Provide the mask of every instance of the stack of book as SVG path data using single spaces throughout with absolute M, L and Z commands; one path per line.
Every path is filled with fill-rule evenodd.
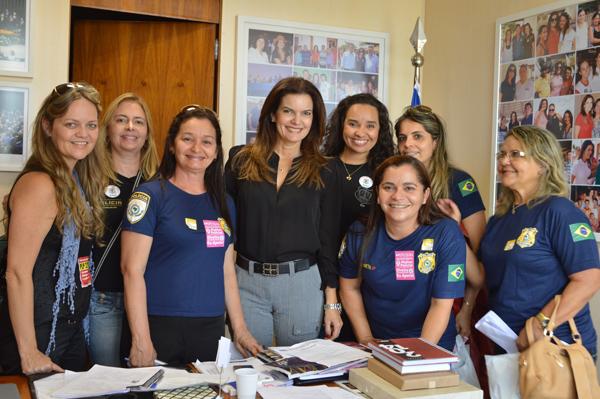
M 428 342 L 421 338 L 398 338 L 400 339 L 380 340 L 375 343 L 370 343 L 369 347 L 372 351 L 373 359 L 368 360 L 368 370 L 387 381 L 401 390 L 425 389 L 455 386 L 459 385 L 459 377 L 457 373 L 451 371 L 451 365 L 459 360 L 452 352 Z

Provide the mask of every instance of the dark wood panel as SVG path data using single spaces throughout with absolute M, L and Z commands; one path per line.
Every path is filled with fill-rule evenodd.
M 162 148 L 171 119 L 182 106 L 192 103 L 205 105 L 214 109 L 215 77 L 214 44 L 216 33 L 216 25 L 193 22 L 143 22 L 83 20 L 74 22 L 72 42 L 73 46 L 71 79 L 75 81 L 84 80 L 96 86 L 102 95 L 104 107 L 122 92 L 132 91 L 138 93 L 147 101 L 151 110 L 155 129 L 155 138 L 162 154 Z
M 93 8 L 158 16 L 199 21 L 214 23 L 218 24 L 220 20 L 221 0 L 71 0 L 71 5 L 76 6 Z

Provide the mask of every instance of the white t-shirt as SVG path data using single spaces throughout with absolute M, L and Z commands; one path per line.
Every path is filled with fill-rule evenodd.
M 581 27 L 577 26 L 576 37 L 576 46 L 577 50 L 585 49 L 589 47 L 588 42 L 588 31 L 589 27 L 586 21 Z

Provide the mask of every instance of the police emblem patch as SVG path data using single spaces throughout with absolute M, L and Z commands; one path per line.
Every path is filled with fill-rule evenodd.
M 448 268 L 448 282 L 456 282 L 463 281 L 464 279 L 464 265 L 462 264 L 455 264 L 453 265 L 449 265 Z
M 427 274 L 434 270 L 436 265 L 435 262 L 435 253 L 431 252 L 425 252 L 418 255 L 418 269 L 422 274 Z
M 219 217 L 217 220 L 218 221 L 221 228 L 228 236 L 231 236 L 231 231 L 227 223 L 224 218 Z
M 459 189 L 462 196 L 464 197 L 471 194 L 475 192 L 477 192 L 477 188 L 473 180 L 472 179 L 468 179 L 460 182 L 458 184 Z
M 128 205 L 127 210 L 127 218 L 130 223 L 134 224 L 140 221 L 144 216 L 147 210 L 151 198 L 148 194 L 141 192 L 136 192 L 131 195 Z
M 594 239 L 593 231 L 590 226 L 586 223 L 577 223 L 569 225 L 572 238 L 574 242 L 586 240 Z
M 538 232 L 537 228 L 524 228 L 518 238 L 516 242 L 519 247 L 524 248 L 532 247 L 535 243 L 536 237 L 537 232 Z

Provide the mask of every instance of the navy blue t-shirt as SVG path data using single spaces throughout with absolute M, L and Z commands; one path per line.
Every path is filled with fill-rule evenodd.
M 467 173 L 458 169 L 451 169 L 451 177 L 449 182 L 450 192 L 450 197 L 457 205 L 461 213 L 463 219 L 479 211 L 484 211 L 486 210 L 474 179 Z
M 518 207 L 513 215 L 511 211 L 500 217 L 494 216 L 490 218 L 479 251 L 480 258 L 484 265 L 489 293 L 490 308 L 498 314 L 517 335 L 521 331 L 527 319 L 535 315 L 557 294 L 562 293 L 569 280 L 569 275 L 585 270 L 600 267 L 598 251 L 592 230 L 585 215 L 568 199 L 559 197 L 551 197 L 546 200 L 530 208 L 523 206 Z M 585 306 L 574 318 L 584 344 L 591 354 L 596 353 L 596 335 L 589 312 L 589 304 Z M 572 343 L 568 323 L 564 323 L 555 330 L 555 335 L 566 342 Z
M 208 194 L 192 195 L 180 189 L 167 180 L 155 180 L 143 184 L 131 195 L 122 229 L 154 237 L 145 272 L 148 314 L 157 316 L 212 317 L 223 315 L 225 310 L 224 293 L 224 274 L 223 267 L 225 251 L 233 242 L 230 228 L 213 205 Z M 234 206 L 231 198 L 227 197 L 230 216 L 234 218 Z
M 383 223 L 381 223 L 366 249 L 361 262 L 362 283 L 361 287 L 362 297 L 371 330 L 375 338 L 383 339 L 421 336 L 422 329 L 432 298 L 454 298 L 463 297 L 465 286 L 465 267 L 466 247 L 464 238 L 457 223 L 445 218 L 432 225 L 421 226 L 410 235 L 400 240 L 394 240 L 388 235 Z M 356 221 L 350 228 L 341 249 L 340 276 L 350 279 L 358 276 L 358 266 L 361 248 L 364 237 L 364 225 Z M 454 345 L 456 333 L 454 317 L 452 314 L 447 328 L 438 344 L 452 351 Z

